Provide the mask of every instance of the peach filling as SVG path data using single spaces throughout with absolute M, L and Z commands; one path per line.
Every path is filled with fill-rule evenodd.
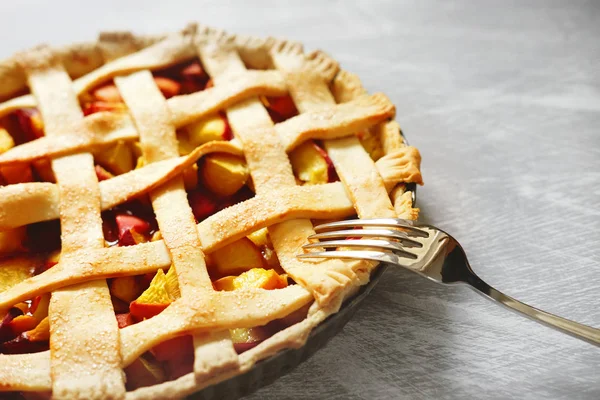
M 7 151 L 16 146 L 40 138 L 44 136 L 44 125 L 38 110 L 34 108 L 28 108 L 26 109 L 19 109 L 0 119 L 0 153 Z M 40 181 L 55 182 L 55 178 L 50 166 L 50 162 L 45 159 L 41 159 L 35 161 L 30 164 L 20 164 L 0 166 L 0 185 L 5 185 Z
M 215 290 L 224 291 L 258 288 L 274 291 L 294 283 L 282 269 L 269 237 L 268 230 L 263 228 L 206 256 L 207 267 Z M 226 207 L 246 200 L 254 195 L 250 172 L 243 157 L 222 153 L 208 154 L 183 173 L 189 203 L 196 221 L 200 222 Z M 175 269 L 170 268 L 149 274 L 107 279 L 118 326 L 122 328 L 156 316 L 181 296 Z M 0 353 L 29 353 L 48 349 L 49 329 L 47 316 L 50 293 L 13 306 L 0 322 Z M 191 371 L 193 367 L 193 348 L 191 336 L 183 336 L 162 343 L 140 357 L 126 369 L 128 389 L 132 389 L 174 379 Z M 15 283 L 32 276 L 42 273 L 57 263 L 60 252 L 60 221 L 48 221 L 16 229 L 8 233 L 0 232 L 0 254 L 13 256 L 18 253 L 38 258 L 38 263 L 14 276 Z M 148 196 L 145 195 L 102 213 L 103 229 L 107 246 L 127 246 L 162 239 Z M 291 151 L 290 160 L 299 184 L 320 184 L 338 180 L 333 164 L 322 146 L 317 141 L 310 141 Z M 198 60 L 153 72 L 155 83 L 166 98 L 207 89 L 213 85 Z M 228 141 L 234 137 L 225 113 L 217 112 L 177 130 L 180 156 L 188 154 L 197 147 L 212 141 Z M 95 169 L 98 180 L 102 181 L 144 166 L 145 162 L 137 142 L 119 142 L 94 153 Z M 17 110 L 0 122 L 0 152 L 43 136 L 43 123 L 37 109 Z M 305 318 L 306 308 L 266 325 L 249 328 L 231 329 L 230 336 L 239 354 L 250 349 L 279 331 Z M 86 115 L 101 111 L 128 112 L 114 82 L 107 82 L 82 95 L 79 100 Z M 48 160 L 42 160 L 23 167 L 0 167 L 1 184 L 19 183 L 40 180 L 55 182 Z M 275 124 L 299 114 L 290 96 L 273 98 L 261 97 L 262 101 Z

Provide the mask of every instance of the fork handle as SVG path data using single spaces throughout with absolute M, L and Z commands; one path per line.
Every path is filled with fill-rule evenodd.
M 466 283 L 473 289 L 484 297 L 496 302 L 537 322 L 583 340 L 593 345 L 600 346 L 600 329 L 595 328 L 563 318 L 528 305 L 502 293 L 474 275 L 472 279 L 468 279 Z

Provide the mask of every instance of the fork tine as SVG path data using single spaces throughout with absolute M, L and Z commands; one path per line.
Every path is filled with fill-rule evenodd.
M 311 252 L 297 255 L 297 257 L 302 259 L 315 258 L 325 258 L 358 259 L 386 262 L 397 263 L 399 258 L 397 255 L 390 253 L 386 253 L 378 251 L 354 250 L 348 251 L 337 251 L 315 252 Z
M 320 242 L 310 243 L 303 246 L 304 249 L 315 248 L 326 248 L 349 247 L 361 247 L 391 250 L 398 254 L 409 258 L 416 259 L 417 255 L 407 251 L 403 247 L 400 243 L 394 241 L 366 239 L 361 240 L 336 240 Z
M 399 219 L 387 218 L 378 218 L 376 219 L 357 219 L 333 222 L 319 225 L 313 228 L 316 232 L 334 228 L 365 227 L 369 226 L 386 227 L 405 228 L 415 235 L 420 236 L 425 238 L 429 237 L 429 234 L 421 229 L 412 225 L 412 221 Z
M 406 245 L 413 247 L 423 247 L 423 244 L 415 240 L 409 238 L 405 232 L 389 229 L 349 229 L 351 230 L 346 230 L 323 232 L 312 235 L 307 238 L 310 240 L 316 240 L 329 239 L 353 237 L 376 237 L 391 238 L 399 240 Z

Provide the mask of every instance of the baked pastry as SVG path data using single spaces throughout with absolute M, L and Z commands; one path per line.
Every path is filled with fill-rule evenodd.
M 295 257 L 313 230 L 312 221 L 358 216 L 417 218 L 408 184 L 421 184 L 419 151 L 404 143 L 390 100 L 382 94 L 368 95 L 355 75 L 339 69 L 338 64 L 322 52 L 304 54 L 301 45 L 286 41 L 237 36 L 192 24 L 180 33 L 151 37 L 122 33 L 102 33 L 97 42 L 58 49 L 42 46 L 19 53 L 0 64 L 0 254 L 0 311 L 4 317 L 0 326 L 0 390 L 84 399 L 181 397 L 250 369 L 256 362 L 288 347 L 301 346 L 313 327 L 338 310 L 343 300 L 367 282 L 376 263 L 338 260 L 302 261 Z

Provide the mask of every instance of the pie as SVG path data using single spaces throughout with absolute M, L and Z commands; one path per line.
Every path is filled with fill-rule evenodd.
M 367 94 L 357 76 L 338 68 L 338 64 L 323 52 L 304 53 L 300 43 L 234 35 L 194 24 L 177 33 L 159 36 L 139 36 L 123 32 L 101 34 L 97 42 L 54 48 L 44 45 L 19 53 L 0 63 L 0 307 L 0 390 L 13 396 L 94 399 L 179 398 L 249 370 L 254 364 L 286 348 L 302 346 L 312 328 L 339 310 L 343 300 L 367 283 L 377 263 L 362 261 L 307 261 L 296 259 L 316 223 L 356 216 L 418 218 L 410 187 L 422 183 L 419 152 L 405 143 L 398 124 L 394 121 L 395 107 L 384 94 Z

